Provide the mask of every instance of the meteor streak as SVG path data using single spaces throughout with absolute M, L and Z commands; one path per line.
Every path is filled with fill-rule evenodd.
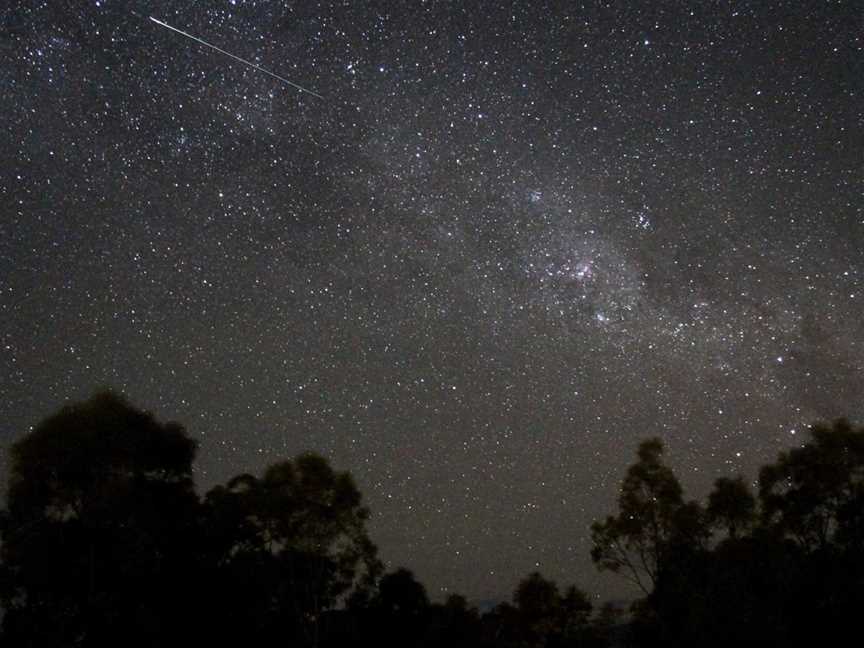
M 197 37 L 172 26 L 151 16 L 148 19 L 160 26 L 180 34 L 218 52 L 279 80 L 301 91 L 312 95 L 320 99 L 324 99 L 324 97 L 317 93 L 301 86 L 271 71 L 257 65 L 249 61 L 224 50 Z

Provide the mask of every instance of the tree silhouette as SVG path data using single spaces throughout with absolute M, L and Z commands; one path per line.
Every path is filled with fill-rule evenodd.
M 539 572 L 532 572 L 518 583 L 513 594 L 513 604 L 502 603 L 482 618 L 483 634 L 482 645 L 499 647 L 552 648 L 567 646 L 591 646 L 600 645 L 597 628 L 590 619 L 592 606 L 587 595 L 575 586 L 568 587 L 562 595 L 556 583 L 543 577 Z
M 862 522 L 864 515 L 864 432 L 841 419 L 830 425 L 812 425 L 810 442 L 779 454 L 777 461 L 760 470 L 759 506 L 742 477 L 716 479 L 705 510 L 696 502 L 684 503 L 673 475 L 659 462 L 660 445 L 654 440 L 641 444 L 639 460 L 628 472 L 619 501 L 620 514 L 594 526 L 594 558 L 602 568 L 646 574 L 646 596 L 633 606 L 632 637 L 639 646 L 696 645 L 708 647 L 747 644 L 798 646 L 833 643 L 858 632 L 857 614 L 864 605 L 864 542 Z M 712 549 L 707 542 L 709 527 L 725 530 L 725 538 Z
M 152 645 L 181 628 L 193 563 L 194 527 L 198 506 L 192 483 L 192 462 L 197 446 L 177 423 L 158 423 L 152 415 L 136 409 L 120 396 L 105 391 L 82 403 L 65 406 L 11 447 L 7 509 L 3 519 L 2 560 L 6 577 L 0 596 L 5 609 L 4 640 L 29 645 Z
M 210 548 L 221 579 L 228 584 L 225 593 L 226 619 L 234 618 L 234 628 L 242 627 L 242 633 L 257 632 L 261 636 L 291 637 L 305 645 L 316 646 L 320 644 L 323 614 L 358 589 L 371 586 L 380 572 L 377 550 L 367 534 L 366 524 L 369 514 L 349 473 L 334 471 L 325 458 L 312 454 L 305 454 L 270 466 L 261 479 L 248 475 L 241 475 L 207 493 L 205 504 L 205 524 L 210 534 Z
M 671 469 L 662 462 L 663 446 L 661 439 L 653 438 L 641 443 L 638 450 L 638 461 L 628 469 L 618 500 L 619 514 L 592 525 L 592 559 L 599 568 L 620 574 L 635 584 L 647 595 L 653 590 L 677 527 L 676 522 L 689 521 L 681 519 L 681 510 L 684 505 L 681 486 Z
M 191 473 L 196 446 L 178 423 L 163 423 L 107 391 L 53 413 L 10 449 L 7 508 L 0 512 L 0 600 L 5 610 L 1 638 L 4 646 L 81 647 L 280 644 L 329 648 L 348 644 L 432 648 L 556 648 L 601 645 L 620 630 L 611 607 L 594 620 L 588 595 L 573 586 L 563 591 L 536 571 L 518 582 L 511 603 L 502 603 L 482 617 L 460 595 L 450 595 L 444 604 L 431 603 L 424 587 L 407 568 L 397 569 L 381 577 L 382 566 L 366 529 L 369 513 L 350 474 L 334 470 L 325 458 L 311 453 L 270 465 L 260 477 L 244 473 L 211 490 L 202 503 L 195 495 Z M 864 431 L 841 418 L 829 425 L 814 424 L 807 444 L 784 452 L 760 470 L 758 501 L 742 477 L 716 479 L 706 505 L 684 499 L 680 483 L 664 461 L 660 439 L 644 440 L 622 483 L 616 514 L 592 525 L 592 558 L 599 567 L 626 576 L 646 595 L 632 606 L 631 639 L 639 646 L 694 645 L 708 647 L 747 644 L 798 646 L 830 643 L 858 631 L 857 615 L 864 604 Z M 720 543 L 709 543 L 712 529 L 723 534 Z
M 378 609 L 392 616 L 403 616 L 410 619 L 418 619 L 424 614 L 429 606 L 429 600 L 424 586 L 416 580 L 412 572 L 404 568 L 400 568 L 392 572 L 384 575 L 380 580 L 375 604 Z
M 522 633 L 521 643 L 531 646 L 544 646 L 550 636 L 560 635 L 563 618 L 560 594 L 556 582 L 546 579 L 538 572 L 533 572 L 519 582 L 513 596 L 513 601 L 519 616 Z
M 587 594 L 572 584 L 565 591 L 560 601 L 561 627 L 561 644 L 568 645 L 584 645 L 597 643 L 599 626 L 593 623 L 590 617 L 593 610 L 593 606 Z
M 429 612 L 431 617 L 430 626 L 423 644 L 428 647 L 455 648 L 475 648 L 479 646 L 481 634 L 480 618 L 477 609 L 469 606 L 465 597 L 457 594 L 450 594 L 442 605 L 432 605 Z
M 810 427 L 811 441 L 801 447 L 780 453 L 776 462 L 761 469 L 759 494 L 764 532 L 795 545 L 785 549 L 793 564 L 794 590 L 808 593 L 806 598 L 788 596 L 784 612 L 796 639 L 802 642 L 823 642 L 827 639 L 858 631 L 857 615 L 864 603 L 864 428 L 855 429 L 846 419 L 839 419 L 830 424 L 815 424 Z
M 846 419 L 837 419 L 832 425 L 816 424 L 810 427 L 812 441 L 804 446 L 781 453 L 776 463 L 762 468 L 759 478 L 760 484 L 759 496 L 762 505 L 763 523 L 792 538 L 808 551 L 827 548 L 831 543 L 850 548 L 864 549 L 864 430 L 853 428 Z
M 715 481 L 713 490 L 710 494 L 707 510 L 708 520 L 713 527 L 726 529 L 730 539 L 736 539 L 741 531 L 747 532 L 756 521 L 756 501 L 750 489 L 742 477 L 732 478 L 721 477 Z
M 384 646 L 407 646 L 418 645 L 428 631 L 430 604 L 425 587 L 415 579 L 414 574 L 408 569 L 400 568 L 383 576 L 378 584 L 378 591 L 373 601 L 371 618 L 372 626 L 368 629 L 372 638 Z

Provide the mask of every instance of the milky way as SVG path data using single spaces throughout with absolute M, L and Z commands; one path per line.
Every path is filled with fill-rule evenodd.
M 65 401 L 110 385 L 162 418 L 180 420 L 201 442 L 196 475 L 201 491 L 234 475 L 312 448 L 354 474 L 373 512 L 372 533 L 389 565 L 411 567 L 435 597 L 456 589 L 474 599 L 507 597 L 520 577 L 533 570 L 604 596 L 630 596 L 624 584 L 593 569 L 587 530 L 592 521 L 612 511 L 619 483 L 640 439 L 660 435 L 690 497 L 703 497 L 715 477 L 740 472 L 755 479 L 757 467 L 802 438 L 808 421 L 844 415 L 864 419 L 864 261 L 864 10 L 858 2 L 567 2 L 111 2 L 11 0 L 0 11 L 0 312 L 0 450 Z M 307 95 L 132 14 L 164 21 L 328 98 Z

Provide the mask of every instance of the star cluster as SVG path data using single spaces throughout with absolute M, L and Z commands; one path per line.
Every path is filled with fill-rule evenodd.
M 196 474 L 200 489 L 309 448 L 354 474 L 373 511 L 372 532 L 388 564 L 412 567 L 434 596 L 456 590 L 474 599 L 505 597 L 530 569 L 609 597 L 628 595 L 622 584 L 596 572 L 589 559 L 588 526 L 614 508 L 618 485 L 640 439 L 657 435 L 667 442 L 670 461 L 692 496 L 703 496 L 716 476 L 748 474 L 802 437 L 802 425 L 826 417 L 864 418 L 864 263 L 864 11 L 858 2 L 464 2 L 74 1 L 14 0 L 0 9 L 0 156 L 0 445 L 3 449 L 59 404 L 111 385 L 163 418 L 179 419 L 201 442 Z M 324 96 L 313 97 L 154 24 L 151 15 Z

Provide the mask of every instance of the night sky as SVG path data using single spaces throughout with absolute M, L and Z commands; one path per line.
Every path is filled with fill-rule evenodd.
M 631 595 L 623 580 L 597 573 L 590 560 L 589 524 L 614 510 L 617 489 L 641 439 L 659 435 L 690 497 L 703 497 L 716 477 L 741 472 L 750 478 L 781 449 L 805 441 L 807 422 L 844 415 L 861 423 L 864 409 L 864 4 L 850 2 L 355 2 L 10 0 L 0 13 L 0 451 L 61 404 L 110 385 L 162 419 L 179 420 L 201 442 L 196 477 L 201 492 L 230 477 L 312 448 L 353 473 L 373 512 L 371 532 L 389 566 L 407 565 L 437 598 L 452 590 L 476 599 L 508 597 L 519 579 L 533 569 L 606 598 Z M 208 49 L 147 19 L 151 15 L 322 95 L 322 100 Z

